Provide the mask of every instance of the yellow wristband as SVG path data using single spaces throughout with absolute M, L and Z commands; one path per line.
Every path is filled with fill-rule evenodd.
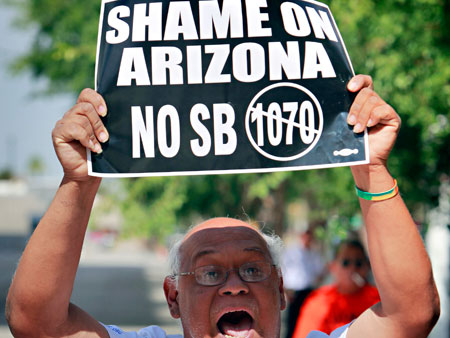
M 386 200 L 392 198 L 397 195 L 399 191 L 397 183 L 397 180 L 394 179 L 394 187 L 392 188 L 387 191 L 379 193 L 372 193 L 361 190 L 357 187 L 355 186 L 358 197 L 371 201 L 381 201 Z

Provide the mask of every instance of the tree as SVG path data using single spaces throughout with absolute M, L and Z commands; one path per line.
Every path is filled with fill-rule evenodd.
M 450 174 L 450 151 L 448 147 L 450 136 L 449 112 L 450 76 L 449 50 L 450 40 L 447 33 L 450 26 L 450 1 L 427 0 L 411 1 L 379 1 L 365 0 L 354 2 L 335 0 L 329 2 L 335 14 L 356 70 L 370 74 L 374 77 L 375 87 L 384 98 L 397 109 L 403 120 L 402 130 L 392 158 L 391 164 L 399 178 L 403 194 L 410 206 L 415 207 L 420 203 L 436 203 L 440 176 Z
M 7 168 L 2 168 L 4 169 L 0 169 L 0 180 L 10 180 L 14 178 L 15 177 L 13 171 L 11 169 Z
M 450 0 L 362 0 L 358 1 L 328 0 L 345 42 L 356 72 L 372 74 L 377 92 L 397 109 L 403 120 L 403 127 L 390 163 L 393 173 L 398 179 L 402 194 L 413 211 L 436 203 L 440 176 L 450 174 L 450 130 L 449 117 L 450 77 L 449 52 Z M 264 220 L 279 233 L 283 230 L 285 204 L 299 197 L 310 206 L 312 219 L 325 219 L 331 215 L 338 215 L 344 218 L 343 225 L 357 210 L 349 169 L 337 168 L 324 170 L 276 173 L 259 175 L 233 175 L 132 179 L 124 181 L 128 194 L 121 204 L 130 234 L 146 235 L 150 233 L 163 237 L 181 223 L 188 224 L 196 217 L 220 215 L 248 217 Z M 51 81 L 50 90 L 78 91 L 93 84 L 98 17 L 100 1 L 84 0 L 20 0 L 24 21 L 37 25 L 38 29 L 34 44 L 27 54 L 17 63 L 17 67 L 31 69 L 35 75 L 48 77 Z
M 40 157 L 36 155 L 30 158 L 28 162 L 28 169 L 31 174 L 34 175 L 42 174 L 45 168 L 45 165 L 41 157 Z
M 18 7 L 22 15 L 17 21 L 19 26 L 29 26 L 38 29 L 33 42 L 26 54 L 15 63 L 15 68 L 19 70 L 30 69 L 35 77 L 44 77 L 49 79 L 49 92 L 73 92 L 78 93 L 82 88 L 94 86 L 94 79 L 96 42 L 101 1 L 75 0 L 56 1 L 52 0 L 2 0 L 8 3 Z

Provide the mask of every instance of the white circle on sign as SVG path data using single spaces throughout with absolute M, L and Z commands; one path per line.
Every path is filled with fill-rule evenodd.
M 319 102 L 313 93 L 303 86 L 294 83 L 282 82 L 268 86 L 257 93 L 250 103 L 247 109 L 245 119 L 245 126 L 248 139 L 254 148 L 263 156 L 276 161 L 291 161 L 303 157 L 314 148 L 321 136 L 323 128 L 323 113 Z M 250 119 L 253 119 L 252 123 L 258 118 L 262 119 L 265 115 L 266 120 L 270 119 L 278 124 L 290 124 L 292 129 L 293 127 L 300 129 L 300 133 L 305 139 L 304 143 L 309 145 L 306 149 L 302 149 L 298 154 L 284 157 L 272 154 L 266 151 L 259 145 L 260 141 L 258 136 L 256 141 L 251 133 Z M 302 93 L 302 96 L 306 95 L 312 101 L 301 101 L 298 113 L 300 120 L 301 116 L 300 111 L 305 103 L 306 109 L 310 112 L 311 107 L 315 107 L 314 116 L 318 116 L 317 128 L 296 122 L 289 118 L 280 117 L 278 109 L 271 109 L 279 114 L 272 115 L 258 108 L 260 104 L 258 101 L 263 95 L 276 88 L 287 87 L 296 89 Z M 282 107 L 276 102 L 271 102 L 277 107 Z M 255 119 L 254 115 L 256 112 L 258 116 Z M 271 131 L 273 134 L 273 125 Z M 258 126 L 262 127 L 262 123 Z M 311 140 L 312 133 L 314 134 Z M 258 127 L 259 132 L 261 132 Z

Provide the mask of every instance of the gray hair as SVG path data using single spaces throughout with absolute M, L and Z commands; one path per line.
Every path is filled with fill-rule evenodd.
M 282 239 L 277 235 L 273 233 L 269 234 L 262 233 L 261 231 L 257 231 L 265 241 L 267 245 L 272 262 L 272 264 L 276 266 L 279 274 L 281 275 L 281 256 L 283 249 L 284 245 Z M 184 238 L 182 238 L 175 242 L 170 249 L 168 258 L 169 266 L 171 274 L 178 281 L 178 275 L 180 272 L 181 261 L 180 252 L 180 248 Z

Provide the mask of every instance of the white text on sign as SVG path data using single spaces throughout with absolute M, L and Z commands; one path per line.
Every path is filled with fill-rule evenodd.
M 176 156 L 180 150 L 181 136 L 180 121 L 177 109 L 171 105 L 164 105 L 158 110 L 156 120 L 156 127 L 155 129 L 154 106 L 145 106 L 145 118 L 141 107 L 137 106 L 131 107 L 132 135 L 132 152 L 133 158 L 141 158 L 141 142 L 145 158 L 154 158 L 157 146 L 161 155 L 166 158 L 172 158 Z M 233 127 L 235 120 L 235 112 L 231 105 L 224 103 L 213 104 L 213 130 L 214 134 L 211 136 L 208 130 L 202 123 L 202 121 L 211 119 L 211 115 L 207 106 L 203 104 L 197 104 L 193 106 L 190 112 L 190 122 L 193 129 L 200 137 L 190 141 L 192 153 L 198 157 L 203 157 L 209 154 L 214 142 L 214 155 L 230 155 L 236 150 L 237 144 L 237 135 Z

